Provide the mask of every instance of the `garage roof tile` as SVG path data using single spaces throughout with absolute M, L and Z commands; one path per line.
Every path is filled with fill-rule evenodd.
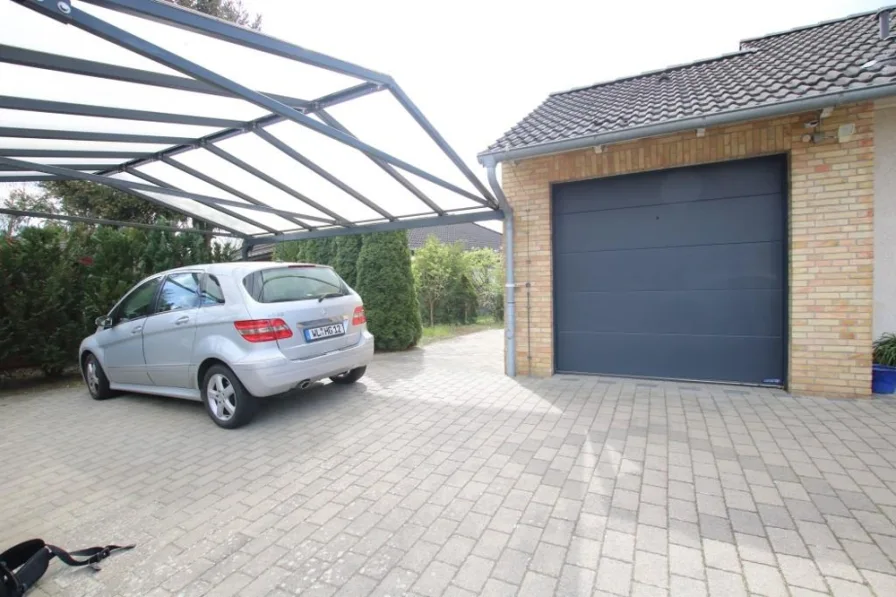
M 546 100 L 483 153 L 499 152 L 678 120 L 682 118 L 703 116 L 870 86 L 896 83 L 896 60 L 862 68 L 869 61 L 896 55 L 896 35 L 885 40 L 880 38 L 878 21 L 875 11 L 742 41 L 738 52 L 611 81 L 551 94 Z

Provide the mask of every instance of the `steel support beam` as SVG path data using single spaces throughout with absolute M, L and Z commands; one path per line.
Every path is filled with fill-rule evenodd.
M 5 63 L 53 71 L 164 88 L 227 97 L 232 97 L 228 93 L 202 82 L 183 77 L 63 56 L 0 44 L 0 63 Z M 265 94 L 287 105 L 299 108 L 307 107 L 308 101 L 283 95 L 265 92 Z
M 105 225 L 177 232 L 187 232 L 213 236 L 222 236 L 240 238 L 245 238 L 245 235 L 193 228 L 180 228 L 173 226 L 135 222 L 129 222 L 88 217 L 67 215 L 16 209 L 0 208 L 0 214 L 15 216 L 86 223 Z
M 254 104 L 270 112 L 365 153 L 379 158 L 399 168 L 486 206 L 494 207 L 490 199 L 484 199 L 457 186 L 306 115 L 288 106 L 145 40 L 75 7 L 70 5 L 67 13 L 54 12 L 54 5 L 45 6 L 29 1 L 26 6 L 48 13 L 55 18 L 62 20 L 101 38 L 184 74 L 219 88 L 238 98 Z M 187 15 L 190 22 L 195 21 L 200 29 L 207 28 L 223 27 L 254 36 L 265 38 L 256 32 L 231 25 L 160 2 L 139 0 L 90 0 L 91 3 L 126 12 L 139 14 L 168 21 L 164 15 L 173 17 L 176 24 L 178 15 L 171 12 Z
M 250 131 L 285 121 L 282 117 L 274 115 L 267 115 L 243 124 L 239 127 L 222 130 L 200 138 L 189 144 L 174 146 L 160 152 L 133 160 L 127 163 L 124 167 L 138 167 L 159 160 L 163 156 L 172 157 L 189 151 L 204 143 L 220 142 L 246 133 Z M 378 87 L 368 83 L 360 85 L 323 96 L 311 102 L 305 112 L 310 113 L 360 97 L 378 91 Z M 114 170 L 109 170 L 100 173 L 105 174 Z
M 63 102 L 14 97 L 10 96 L 0 96 L 0 108 L 15 110 L 117 119 L 211 127 L 221 128 L 242 126 L 243 122 L 236 120 L 170 113 L 119 108 Z
M 328 224 L 333 224 L 331 220 L 278 209 L 266 206 L 258 206 L 195 193 L 187 192 L 170 185 L 166 186 L 150 185 L 62 168 L 56 166 L 0 157 L 0 164 L 6 165 L 17 166 L 19 170 L 40 172 L 53 175 L 59 179 L 82 180 L 128 190 L 157 193 L 165 195 L 170 195 L 195 201 L 216 209 L 221 205 L 275 214 L 290 217 L 300 217 L 324 222 Z M 128 171 L 131 175 L 140 176 L 149 176 L 137 171 Z M 248 220 L 253 226 L 261 228 L 256 222 Z M 194 214 L 190 217 L 203 218 Z
M 390 213 L 335 176 L 325 169 L 303 155 L 264 129 L 260 128 L 254 130 L 255 134 L 300 164 L 312 171 L 374 211 L 390 221 L 396 219 Z
M 103 163 L 62 163 L 58 164 L 52 164 L 60 167 L 82 171 L 97 171 L 109 168 L 111 164 Z M 0 165 L 0 172 L 11 171 L 21 171 L 21 168 L 4 165 Z
M 223 210 L 223 206 L 236 207 L 278 215 L 285 218 L 296 217 L 295 213 L 284 210 L 280 210 L 266 205 L 253 205 L 215 197 L 192 195 L 192 199 L 214 209 Z M 147 181 L 159 188 L 153 192 L 184 193 L 181 189 L 156 177 L 135 169 L 128 169 L 127 173 Z M 268 228 L 251 219 L 228 210 L 227 213 L 233 217 L 238 217 L 258 228 Z M 325 220 L 325 224 L 333 224 L 332 220 Z M 304 225 L 305 229 L 313 229 L 309 226 Z
M 444 215 L 445 211 L 434 202 L 425 194 L 398 172 L 389 164 L 382 160 L 374 156 L 366 155 L 369 159 L 416 197 L 434 212 L 440 215 Z M 352 133 L 325 110 L 321 109 L 317 114 L 325 123 L 347 134 L 354 136 Z
M 390 91 L 396 99 L 436 144 L 474 186 L 494 207 L 498 207 L 497 202 L 490 192 L 482 182 L 470 169 L 460 157 L 401 88 L 397 84 L 390 86 Z
M 162 156 L 161 161 L 187 174 L 255 205 L 266 205 L 266 204 L 228 185 L 174 159 Z M 284 221 L 292 224 L 296 224 L 308 228 L 302 223 L 291 219 L 283 218 Z M 275 232 L 268 227 L 259 225 L 270 232 Z M 135 170 L 128 170 L 133 174 Z
M 42 174 L 38 175 L 32 175 L 26 174 L 24 175 L 20 175 L 6 176 L 0 175 L 0 183 L 11 183 L 34 182 L 39 182 L 59 180 L 66 180 L 56 176 Z
M 341 225 L 348 227 L 353 226 L 350 222 L 332 211 L 295 190 L 289 186 L 274 178 L 237 157 L 212 144 L 206 144 L 203 148 L 248 173 L 306 204 L 328 215 Z
M 31 149 L 9 148 L 0 148 L 0 156 L 8 157 L 53 158 L 73 158 L 100 159 L 104 158 L 117 159 L 130 159 L 149 155 L 144 152 L 118 151 L 71 150 Z
M 81 0 L 88 3 L 124 13 L 146 18 L 236 44 L 360 79 L 377 83 L 388 84 L 392 79 L 387 75 L 265 35 L 257 31 L 243 27 L 218 19 L 211 19 L 201 13 L 181 8 L 169 3 L 143 0 Z
M 258 228 L 274 234 L 279 234 L 279 231 L 249 218 L 220 205 L 198 201 L 203 205 Z M 155 177 L 136 170 L 127 170 L 129 174 L 147 181 L 154 185 L 165 188 L 172 189 L 177 188 Z M 194 218 L 199 216 L 190 216 Z
M 40 139 L 71 140 L 110 142 L 139 143 L 166 145 L 176 145 L 193 143 L 196 139 L 189 137 L 183 137 L 110 133 L 99 132 L 77 131 L 7 127 L 0 127 L 0 137 Z
M 332 228 L 303 232 L 298 232 L 280 235 L 276 237 L 266 237 L 256 236 L 252 237 L 251 244 L 267 243 L 276 243 L 288 241 L 341 236 L 357 234 L 403 230 L 436 226 L 504 219 L 504 213 L 498 209 L 485 211 L 456 214 L 449 213 L 443 216 L 433 216 L 426 218 L 404 219 L 388 222 L 358 226 L 349 229 L 343 228 Z

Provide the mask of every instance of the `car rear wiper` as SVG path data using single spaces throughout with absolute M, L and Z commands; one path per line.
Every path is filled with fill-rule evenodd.
M 325 299 L 330 298 L 334 298 L 346 296 L 346 294 L 345 293 L 337 292 L 330 292 L 332 293 L 327 293 L 319 297 L 318 298 L 318 302 L 322 302 Z

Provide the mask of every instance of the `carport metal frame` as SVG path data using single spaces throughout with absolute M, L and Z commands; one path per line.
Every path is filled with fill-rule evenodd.
M 202 137 L 0 127 L 0 137 L 161 144 L 169 147 L 157 152 L 9 148 L 0 150 L 0 171 L 18 171 L 22 174 L 0 177 L 1 182 L 25 182 L 79 180 L 103 184 L 194 218 L 208 219 L 185 208 L 174 207 L 145 193 L 187 198 L 219 213 L 245 222 L 266 232 L 251 235 L 210 221 L 214 227 L 243 240 L 243 259 L 254 244 L 504 219 L 512 226 L 510 209 L 491 168 L 487 174 L 494 194 L 468 167 L 401 88 L 390 76 L 159 0 L 11 0 L 35 12 L 80 29 L 183 74 L 187 78 L 0 44 L 0 63 L 244 100 L 264 109 L 267 115 L 249 121 L 4 96 L 0 96 L 0 108 L 25 111 L 220 128 L 214 133 Z M 80 2 L 168 25 L 361 80 L 359 84 L 310 100 L 253 90 L 78 8 Z M 477 191 L 468 191 L 358 139 L 329 113 L 326 108 L 387 90 Z M 266 126 L 285 121 L 292 121 L 362 153 L 432 211 L 421 214 L 397 216 L 265 130 Z M 268 174 L 225 152 L 215 143 L 250 132 L 380 215 L 381 219 L 352 221 Z M 274 208 L 206 173 L 175 160 L 175 156 L 203 147 L 250 175 L 272 185 L 327 217 L 321 217 Z M 153 177 L 136 169 L 151 162 L 163 163 L 241 199 L 246 203 L 190 192 Z M 506 362 L 508 374 L 515 375 L 513 321 L 513 228 L 505 233 L 508 293 Z M 403 170 L 476 203 L 476 207 L 444 210 L 402 174 Z M 278 230 L 232 211 L 232 207 L 274 214 L 295 224 L 295 230 Z M 120 225 L 138 224 L 39 212 L 3 210 L 6 214 Z M 31 161 L 43 158 L 60 158 L 72 161 L 53 165 Z M 112 177 L 123 172 L 142 179 L 146 184 Z M 122 159 L 120 164 L 93 163 L 90 159 Z M 139 224 L 144 228 L 187 230 L 164 225 Z
M 162 1 L 154 0 L 77 0 L 84 3 L 157 22 L 362 80 L 359 84 L 310 100 L 253 90 L 84 11 L 73 1 L 11 0 L 45 16 L 73 26 L 188 76 L 180 77 L 0 44 L 0 62 L 170 89 L 221 96 L 247 101 L 264 109 L 269 114 L 250 121 L 90 105 L 0 95 L 0 108 L 58 114 L 213 127 L 221 129 L 202 137 L 0 127 L 0 137 L 162 144 L 170 147 L 159 152 L 4 149 L 0 153 L 0 171 L 22 171 L 21 175 L 2 176 L 3 182 L 29 182 L 55 180 L 83 180 L 107 185 L 146 199 L 146 191 L 193 200 L 223 214 L 240 219 L 267 232 L 255 234 L 228 231 L 244 239 L 245 245 L 467 222 L 504 218 L 497 200 L 465 164 L 411 100 L 390 76 Z M 477 195 L 358 139 L 324 110 L 329 107 L 387 89 L 478 192 Z M 363 153 L 434 212 L 427 217 L 395 216 L 374 201 L 265 130 L 267 126 L 289 120 Z M 364 223 L 351 220 L 217 146 L 218 142 L 250 132 L 380 215 L 383 221 Z M 174 156 L 202 147 L 244 172 L 275 187 L 304 204 L 326 214 L 326 218 L 271 207 L 207 174 L 177 161 Z M 151 177 L 136 168 L 159 161 L 248 202 L 242 203 L 186 191 Z M 398 171 L 408 172 L 483 206 L 481 211 L 442 209 Z M 295 231 L 277 231 L 258 222 L 241 217 L 227 207 L 235 207 L 275 214 L 295 224 Z M 23 158 L 72 158 L 70 163 L 48 165 Z M 111 177 L 124 172 L 149 181 L 145 184 Z M 89 162 L 90 158 L 125 160 L 115 165 Z M 310 118 L 316 112 L 322 120 Z

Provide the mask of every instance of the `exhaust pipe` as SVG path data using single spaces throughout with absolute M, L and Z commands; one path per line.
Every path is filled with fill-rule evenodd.
M 298 388 L 301 390 L 308 388 L 311 384 L 312 383 L 310 379 L 307 379 L 302 381 L 298 384 Z

